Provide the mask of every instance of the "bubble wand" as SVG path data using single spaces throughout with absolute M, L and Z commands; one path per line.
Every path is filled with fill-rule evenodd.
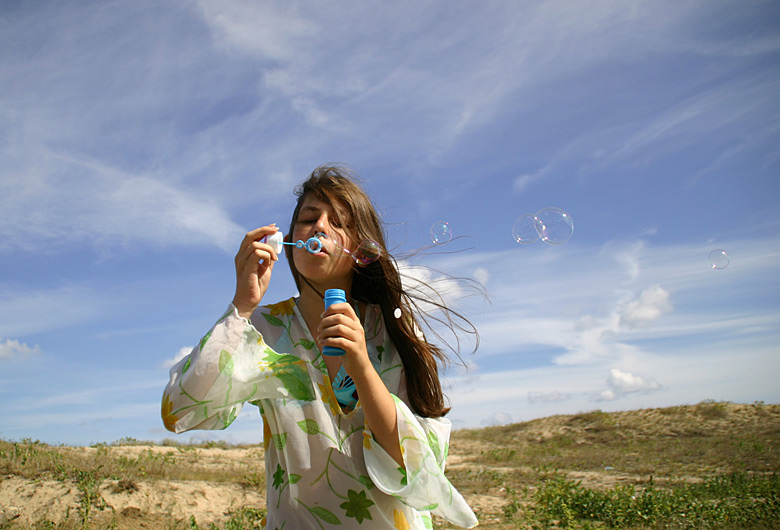
M 306 250 L 311 254 L 316 254 L 321 252 L 323 248 L 329 246 L 338 250 L 339 249 L 345 254 L 353 259 L 358 265 L 365 266 L 377 260 L 381 255 L 381 249 L 378 243 L 370 239 L 363 240 L 357 248 L 351 252 L 346 249 L 333 239 L 329 238 L 326 234 L 320 232 L 306 241 L 300 240 L 293 242 L 284 241 L 284 237 L 283 232 L 279 231 L 266 238 L 266 242 L 273 247 L 276 254 L 280 254 L 284 245 L 293 246 Z M 340 255 L 337 251 L 336 255 Z

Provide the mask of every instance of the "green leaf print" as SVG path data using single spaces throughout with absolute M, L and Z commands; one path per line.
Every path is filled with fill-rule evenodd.
M 366 492 L 362 491 L 358 492 L 354 490 L 348 490 L 348 500 L 340 505 L 341 508 L 345 510 L 345 516 L 355 518 L 361 525 L 364 519 L 373 520 L 369 508 L 375 504 L 372 500 L 366 498 Z
M 301 401 L 311 401 L 315 399 L 314 393 L 309 375 L 304 361 L 296 356 L 288 354 L 278 354 L 269 348 L 264 349 L 265 359 L 274 374 L 288 391 L 292 398 Z
M 433 525 L 431 517 L 426 515 L 422 515 L 421 518 L 423 522 L 426 529 L 433 529 Z
M 300 366 L 291 367 L 290 372 L 276 373 L 277 377 L 288 391 L 292 398 L 299 401 L 313 401 L 315 398 L 307 372 Z
M 225 350 L 222 350 L 220 356 L 219 364 L 219 368 L 221 372 L 227 375 L 231 375 L 234 367 L 232 358 L 229 352 Z
M 319 427 L 316 421 L 311 419 L 308 419 L 297 422 L 297 425 L 305 432 L 310 435 L 317 435 L 320 431 Z
M 289 477 L 289 483 L 294 485 L 295 484 L 299 482 L 301 480 L 302 476 L 297 474 L 290 474 Z
M 301 362 L 300 358 L 294 355 L 288 354 L 281 354 L 277 353 L 269 348 L 264 349 L 265 359 L 266 362 L 272 365 L 278 365 L 283 366 L 289 364 L 293 364 Z
M 441 464 L 441 451 L 439 445 L 439 441 L 437 435 L 433 431 L 429 431 L 427 436 L 427 440 L 430 447 L 433 453 L 437 463 Z
M 401 475 L 402 477 L 400 481 L 400 485 L 405 486 L 408 484 L 407 481 L 407 473 L 406 469 L 402 467 L 398 467 L 397 469 Z
M 235 420 L 237 416 L 237 412 L 235 408 L 230 408 L 226 418 L 224 420 L 225 427 L 229 426 Z
M 284 471 L 280 465 L 281 464 L 277 464 L 277 468 L 273 476 L 273 487 L 278 490 L 284 483 Z
M 306 339 L 300 339 L 299 343 L 306 349 L 309 350 L 313 349 L 313 348 L 315 344 L 313 341 Z
M 314 507 L 312 508 L 306 507 L 308 511 L 317 517 L 328 523 L 332 525 L 341 525 L 341 521 L 339 520 L 337 516 L 328 510 L 322 507 Z
M 262 313 L 262 316 L 265 318 L 268 323 L 274 326 L 280 327 L 284 327 L 284 324 L 281 319 L 273 315 L 265 313 Z
M 275 446 L 278 450 L 283 450 L 286 445 L 287 435 L 288 433 L 285 432 L 281 433 L 272 435 L 273 442 Z
M 215 324 L 218 324 L 224 320 L 230 315 L 233 313 L 233 308 L 228 308 L 224 314 L 219 318 Z
M 192 358 L 188 357 L 182 369 L 182 374 L 185 374 L 189 368 L 191 363 L 191 359 Z
M 212 333 L 212 331 L 209 331 L 201 340 L 199 344 L 199 349 L 202 351 L 203 348 L 206 343 L 209 339 Z
M 364 475 L 359 477 L 358 481 L 365 486 L 369 490 L 376 486 L 375 485 L 369 476 Z
M 418 509 L 421 511 L 432 511 L 434 510 L 438 507 L 438 503 L 434 503 L 432 504 L 431 504 L 421 508 Z

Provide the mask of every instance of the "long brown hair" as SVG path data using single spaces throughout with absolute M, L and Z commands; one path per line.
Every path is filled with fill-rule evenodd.
M 438 373 L 439 362 L 445 363 L 449 360 L 441 348 L 426 341 L 415 315 L 424 315 L 418 300 L 426 305 L 431 304 L 442 311 L 446 317 L 433 319 L 446 325 L 454 332 L 465 331 L 478 337 L 474 327 L 465 317 L 447 307 L 440 296 L 421 299 L 419 295 L 405 291 L 396 261 L 387 251 L 384 226 L 369 197 L 358 183 L 350 170 L 342 166 L 325 165 L 316 168 L 308 179 L 294 190 L 298 200 L 292 216 L 289 234 L 293 232 L 303 200 L 306 196 L 311 195 L 328 204 L 338 203 L 346 208 L 349 220 L 346 230 L 353 243 L 371 239 L 378 243 L 382 252 L 380 258 L 367 266 L 355 267 L 350 294 L 354 300 L 378 305 L 383 316 L 384 325 L 404 365 L 409 401 L 414 411 L 424 417 L 441 417 L 448 413 Z M 297 270 L 292 259 L 292 247 L 285 246 L 287 260 L 299 292 L 303 281 L 314 288 Z M 395 317 L 397 309 L 401 310 L 402 318 Z

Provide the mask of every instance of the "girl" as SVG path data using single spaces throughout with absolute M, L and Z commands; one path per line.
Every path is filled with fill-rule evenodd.
M 414 317 L 415 302 L 403 289 L 397 268 L 387 252 L 366 267 L 359 267 L 340 250 L 328 245 L 315 254 L 291 245 L 284 248 L 300 296 L 275 304 L 258 307 L 268 287 L 278 257 L 265 238 L 279 231 L 274 224 L 248 232 L 235 258 L 237 279 L 235 295 L 230 307 L 187 357 L 173 367 L 162 400 L 162 418 L 167 429 L 178 433 L 193 429 L 225 429 L 235 420 L 245 401 L 258 406 L 263 419 L 267 500 L 265 528 L 293 530 L 337 528 L 432 529 L 431 512 L 465 528 L 476 526 L 477 518 L 444 474 L 450 430 L 436 360 L 446 360 L 441 350 L 425 341 Z M 287 241 L 305 241 L 320 234 L 351 252 L 367 237 L 385 248 L 383 227 L 369 198 L 342 167 L 319 167 L 296 191 L 298 198 Z M 323 292 L 331 287 L 345 290 L 348 302 L 334 305 L 323 311 Z M 342 348 L 342 356 L 320 355 L 324 346 Z

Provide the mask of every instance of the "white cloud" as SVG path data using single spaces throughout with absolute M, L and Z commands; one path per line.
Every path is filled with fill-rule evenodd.
M 9 358 L 16 356 L 26 356 L 40 353 L 40 348 L 37 346 L 31 347 L 26 344 L 14 339 L 7 339 L 0 342 L 0 359 Z
M 608 377 L 606 381 L 609 388 L 596 393 L 591 397 L 595 401 L 613 401 L 632 393 L 655 391 L 661 389 L 661 385 L 655 380 L 651 378 L 639 376 L 616 368 L 609 369 Z
M 404 289 L 414 297 L 422 310 L 427 312 L 436 310 L 434 303 L 442 303 L 448 306 L 455 304 L 457 300 L 464 296 L 465 291 L 461 283 L 455 279 L 439 273 L 425 266 L 412 265 L 405 261 L 400 261 L 398 266 Z
M 474 270 L 473 275 L 474 279 L 478 282 L 483 285 L 483 286 L 487 284 L 490 279 L 490 273 L 485 267 L 481 267 Z
M 616 391 L 622 393 L 637 392 L 647 390 L 656 390 L 660 388 L 660 384 L 651 378 L 646 378 L 629 373 L 616 368 L 609 370 L 609 375 L 607 379 L 607 384 Z
M 660 285 L 655 285 L 643 291 L 639 298 L 627 304 L 620 316 L 620 324 L 629 327 L 634 327 L 644 325 L 659 318 L 664 314 L 672 310 L 673 306 L 670 297 L 670 293 L 662 288 Z
M 491 426 L 506 425 L 512 423 L 512 415 L 506 412 L 494 412 L 492 415 L 484 419 L 481 423 L 482 426 Z
M 605 389 L 593 395 L 592 398 L 595 401 L 611 401 L 616 400 L 617 396 L 613 390 L 609 389 Z

